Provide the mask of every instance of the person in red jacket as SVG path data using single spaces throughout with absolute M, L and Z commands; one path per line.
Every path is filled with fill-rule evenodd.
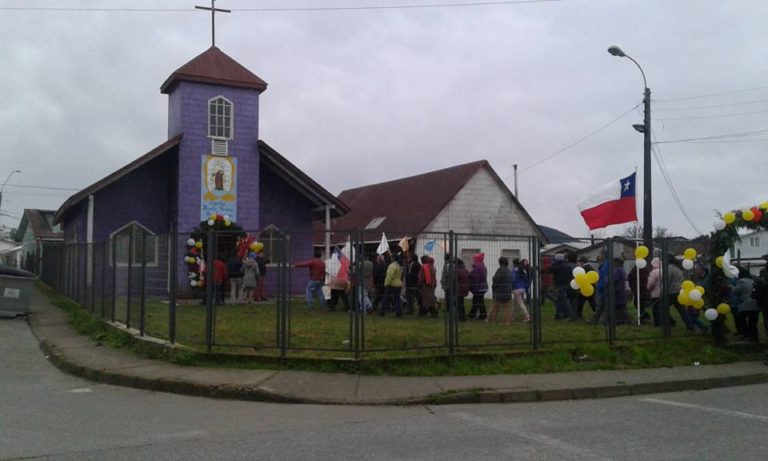
M 220 305 L 224 305 L 224 288 L 228 281 L 228 272 L 226 263 L 217 258 L 213 262 L 213 293 L 215 304 Z
M 316 257 L 312 259 L 293 264 L 295 268 L 300 268 L 305 267 L 309 269 L 309 281 L 306 290 L 306 300 L 308 309 L 312 307 L 314 298 L 317 298 L 319 303 L 319 307 L 323 307 L 325 303 L 325 299 L 322 290 L 324 284 L 325 274 L 325 262 L 321 259 Z

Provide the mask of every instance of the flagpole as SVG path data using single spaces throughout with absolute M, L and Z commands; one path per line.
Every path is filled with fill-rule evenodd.
M 641 324 L 640 311 L 641 313 L 641 302 L 640 279 L 640 268 L 635 265 L 636 273 L 636 292 L 637 294 L 636 299 L 637 319 L 637 323 L 639 327 Z M 639 246 L 639 242 L 636 241 L 636 250 Z
M 639 327 L 641 324 L 641 320 L 640 316 L 641 308 L 640 273 L 641 269 L 636 266 L 636 289 L 637 297 L 636 295 L 637 323 Z M 635 193 L 635 201 L 636 199 L 635 209 L 637 209 L 637 196 Z M 636 241 L 636 250 L 639 246 L 639 243 L 640 242 Z M 635 167 L 635 178 L 637 171 L 637 167 Z M 635 222 L 639 225 L 639 220 Z

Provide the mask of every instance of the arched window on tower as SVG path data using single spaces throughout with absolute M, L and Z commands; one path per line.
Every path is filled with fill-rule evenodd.
M 208 101 L 208 136 L 212 141 L 212 146 L 211 153 L 214 155 L 220 155 L 224 156 L 228 155 L 228 141 L 233 138 L 233 106 L 232 102 L 222 96 L 218 96 Z

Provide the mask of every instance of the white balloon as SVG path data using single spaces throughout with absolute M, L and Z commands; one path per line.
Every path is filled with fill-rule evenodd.
M 716 219 L 713 224 L 713 226 L 716 231 L 720 231 L 724 229 L 726 226 L 726 222 L 721 219 Z
M 699 290 L 695 289 L 692 289 L 692 290 L 688 292 L 688 296 L 691 301 L 700 301 L 702 298 L 702 294 Z
M 735 266 L 730 264 L 730 256 L 729 252 L 725 252 L 727 253 L 723 256 L 723 270 L 724 274 L 727 278 L 734 279 L 738 278 L 738 268 Z
M 583 267 L 575 267 L 572 272 L 572 274 L 575 278 L 578 274 L 585 274 L 585 271 Z
M 580 289 L 580 285 L 577 283 L 575 279 L 572 279 L 570 283 L 571 288 L 575 290 L 576 290 Z
M 647 265 L 647 261 L 644 259 L 639 258 L 635 260 L 635 263 L 638 269 L 644 269 Z
M 704 314 L 706 319 L 710 321 L 714 321 L 718 317 L 718 313 L 716 309 L 712 308 L 710 308 L 706 310 Z
M 683 259 L 682 265 L 685 270 L 689 270 L 693 269 L 694 265 L 694 263 L 693 261 L 689 259 L 685 259 L 684 261 Z
M 212 220 L 210 218 L 207 222 L 207 224 L 210 226 L 212 226 L 216 223 Z
M 189 239 L 186 242 L 188 246 L 195 246 L 195 240 L 191 238 Z

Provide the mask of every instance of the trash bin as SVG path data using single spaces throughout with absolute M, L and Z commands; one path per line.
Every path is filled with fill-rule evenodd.
M 0 317 L 15 317 L 21 315 L 27 315 L 36 277 L 33 273 L 23 270 L 0 264 Z

